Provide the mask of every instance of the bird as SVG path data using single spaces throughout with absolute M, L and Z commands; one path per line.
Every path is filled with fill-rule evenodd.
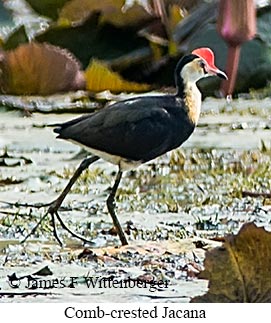
M 71 188 L 83 171 L 100 158 L 118 167 L 118 171 L 110 193 L 107 199 L 107 207 L 122 245 L 127 245 L 128 241 L 122 228 L 115 211 L 115 198 L 117 190 L 124 172 L 135 168 L 181 146 L 192 134 L 198 122 L 201 109 L 201 93 L 196 85 L 199 80 L 208 76 L 217 76 L 223 79 L 227 79 L 227 75 L 215 66 L 215 57 L 213 51 L 207 47 L 202 47 L 194 50 L 180 59 L 175 68 L 175 75 L 176 94 L 138 96 L 117 102 L 93 113 L 81 116 L 56 126 L 54 132 L 58 134 L 57 138 L 69 141 L 82 147 L 92 154 L 83 160 L 58 198 L 52 202 L 46 214 L 56 215 L 62 226 L 75 236 L 81 238 L 86 241 L 84 237 L 80 237 L 67 228 L 57 212 Z

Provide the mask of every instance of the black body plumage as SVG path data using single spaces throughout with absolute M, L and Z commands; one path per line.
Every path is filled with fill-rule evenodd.
M 183 100 L 175 96 L 170 96 L 158 96 L 138 97 L 131 99 L 118 102 L 93 114 L 87 115 L 68 122 L 63 124 L 54 130 L 59 134 L 58 138 L 70 140 L 84 146 L 132 161 L 137 161 L 146 162 L 159 156 L 181 145 L 191 134 L 195 127 L 188 118 L 186 109 Z
M 98 111 L 92 114 L 86 115 L 59 125 L 54 131 L 59 134 L 58 138 L 69 140 L 86 147 L 112 155 L 117 156 L 129 161 L 146 162 L 180 146 L 183 142 L 187 140 L 194 130 L 195 126 L 188 116 L 188 110 L 184 100 L 185 95 L 184 90 L 184 85 L 180 73 L 184 65 L 198 57 L 191 54 L 184 57 L 177 65 L 175 71 L 175 80 L 177 88 L 177 95 L 142 96 L 118 102 L 108 107 Z

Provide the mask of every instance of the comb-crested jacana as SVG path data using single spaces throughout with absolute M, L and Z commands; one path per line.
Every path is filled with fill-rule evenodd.
M 201 106 L 201 94 L 196 85 L 197 80 L 214 74 L 227 80 L 226 74 L 217 68 L 214 63 L 214 53 L 208 48 L 199 48 L 181 59 L 178 63 L 175 70 L 175 79 L 177 90 L 176 95 L 149 96 L 136 97 L 113 104 L 92 114 L 83 116 L 59 125 L 54 131 L 58 133 L 58 137 L 80 145 L 93 155 L 84 159 L 72 177 L 62 193 L 50 206 L 46 214 L 51 214 L 54 225 L 54 214 L 62 226 L 75 236 L 65 225 L 57 212 L 64 199 L 79 176 L 89 165 L 101 158 L 118 166 L 118 172 L 110 194 L 107 200 L 107 207 L 122 244 L 128 244 L 127 240 L 115 212 L 115 197 L 123 172 L 138 166 L 178 147 L 187 140 L 194 130 L 199 118 Z

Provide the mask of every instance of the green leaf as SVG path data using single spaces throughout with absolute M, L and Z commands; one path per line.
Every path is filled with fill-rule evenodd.
M 147 46 L 148 44 L 147 40 L 138 37 L 133 28 L 118 28 L 109 24 L 98 25 L 99 13 L 97 12 L 92 15 L 81 25 L 76 26 L 54 25 L 44 33 L 36 37 L 35 39 L 40 42 L 47 42 L 70 50 L 80 61 L 85 68 L 89 63 L 90 59 L 93 57 L 103 60 L 109 60 L 117 58 L 139 48 Z
M 65 3 L 69 1 L 70 0 L 26 0 L 26 1 L 38 14 L 49 17 L 55 20 L 58 18 L 58 13 Z
M 28 37 L 24 26 L 20 26 L 20 27 L 13 31 L 5 41 L 3 45 L 3 48 L 6 50 L 14 49 L 15 48 L 21 44 L 28 42 Z

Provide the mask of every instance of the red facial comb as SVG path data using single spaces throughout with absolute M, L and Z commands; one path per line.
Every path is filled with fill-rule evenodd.
M 205 47 L 201 48 L 199 48 L 192 51 L 192 54 L 196 55 L 205 60 L 210 67 L 210 68 L 214 69 L 218 69 L 217 68 L 214 63 L 214 55 L 213 51 L 209 48 Z

